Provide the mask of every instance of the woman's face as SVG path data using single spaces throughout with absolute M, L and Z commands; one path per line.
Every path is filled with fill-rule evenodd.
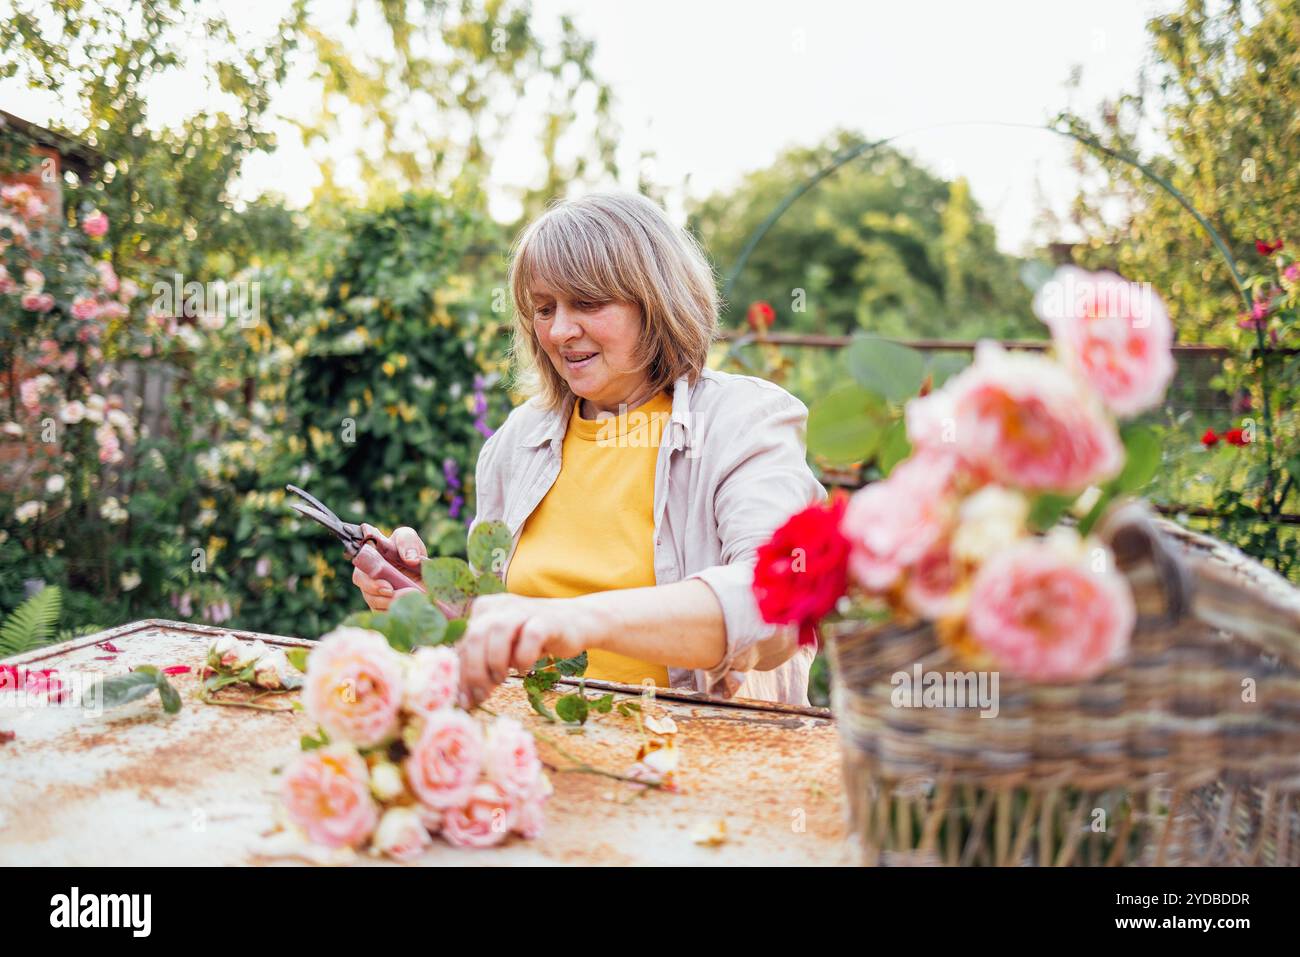
M 632 406 L 647 398 L 648 379 L 642 370 L 633 371 L 636 364 L 634 355 L 641 329 L 641 311 L 637 305 L 625 302 L 572 300 L 539 282 L 531 290 L 534 306 L 533 324 L 538 340 L 554 367 L 565 380 L 574 394 L 585 399 L 598 410 L 618 413 L 621 402 Z

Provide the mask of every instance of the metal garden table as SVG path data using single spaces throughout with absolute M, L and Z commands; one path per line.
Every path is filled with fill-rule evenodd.
M 312 642 L 151 618 L 41 649 L 6 662 L 36 668 L 56 668 L 66 680 L 127 671 L 132 665 L 191 666 L 191 672 L 171 678 L 185 700 L 180 714 L 165 715 L 156 696 L 95 714 L 76 706 L 12 707 L 0 702 L 0 729 L 14 734 L 0 745 L 0 865 L 247 865 L 337 861 L 314 853 L 277 826 L 277 772 L 298 753 L 300 736 L 315 730 L 303 713 L 289 709 L 273 712 L 205 704 L 195 697 L 206 649 L 213 636 L 225 633 L 287 647 L 312 646 Z M 828 711 L 661 690 L 655 702 L 675 720 L 681 757 L 676 791 L 648 790 L 594 773 L 554 770 L 545 834 L 534 842 L 514 838 L 490 851 L 457 849 L 439 841 L 415 863 L 426 865 L 795 865 L 851 863 L 842 815 L 840 753 L 836 730 Z M 616 713 L 594 714 L 578 734 L 533 714 L 517 678 L 509 680 L 486 704 L 494 713 L 514 715 L 539 734 L 541 757 L 560 770 L 580 764 L 621 773 L 635 760 L 641 733 L 633 719 Z M 616 701 L 640 697 L 640 688 L 589 681 L 587 689 L 614 691 Z M 354 855 L 345 862 L 363 865 L 387 863 L 366 855 Z M 722 821 L 726 840 L 709 844 L 700 835 L 717 832 Z

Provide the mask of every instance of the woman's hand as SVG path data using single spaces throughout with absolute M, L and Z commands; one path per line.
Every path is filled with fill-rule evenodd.
M 363 533 L 376 539 L 384 545 L 383 551 L 396 557 L 400 567 L 413 570 L 418 578 L 421 561 L 428 556 L 426 547 L 415 530 L 409 527 L 398 527 L 391 536 L 386 536 L 375 527 L 363 524 L 361 528 Z M 353 583 L 359 588 L 368 607 L 374 611 L 386 611 L 394 598 L 416 588 L 394 588 L 390 583 L 372 578 L 354 566 Z
M 543 657 L 570 658 L 597 644 L 599 628 L 594 616 L 588 610 L 575 607 L 569 598 L 533 598 L 505 593 L 478 596 L 474 600 L 466 630 L 455 646 L 460 657 L 462 705 L 472 708 L 488 697 L 494 688 L 505 679 L 511 668 L 523 673 Z

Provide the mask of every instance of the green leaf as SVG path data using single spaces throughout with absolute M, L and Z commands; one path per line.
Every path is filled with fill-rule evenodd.
M 474 576 L 467 563 L 462 559 L 450 557 L 439 557 L 422 560 L 422 579 L 430 596 L 454 606 L 463 605 L 474 593 Z
M 83 707 L 92 707 L 98 704 L 105 708 L 115 708 L 147 696 L 158 688 L 157 675 L 143 671 L 136 671 L 127 674 L 108 677 L 86 689 L 82 701 Z
M 848 366 L 857 383 L 863 388 L 892 402 L 901 402 L 917 394 L 924 378 L 926 362 L 924 355 L 917 350 L 883 339 L 867 336 L 855 336 L 847 350 Z
M 310 653 L 310 649 L 302 648 L 294 648 L 286 651 L 286 658 L 293 667 L 300 672 L 306 673 L 308 658 Z
M 503 593 L 507 590 L 505 584 L 499 577 L 491 573 L 483 573 L 476 576 L 474 587 L 476 595 L 481 595 Z
M 585 723 L 588 715 L 588 700 L 580 693 L 573 693 L 560 697 L 555 704 L 555 712 L 563 721 L 581 724 Z
M 490 574 L 500 579 L 508 557 L 513 539 L 508 527 L 503 521 L 489 521 L 477 524 L 468 541 L 468 556 L 470 565 L 480 574 Z
M 585 674 L 588 664 L 588 657 L 585 651 L 571 658 L 550 660 L 547 665 L 556 669 L 563 677 L 579 677 Z
M 542 696 L 542 688 L 538 679 L 540 675 L 529 675 L 524 680 L 524 687 L 527 698 L 534 711 L 553 723 L 558 720 L 556 716 L 546 704 Z
M 969 353 L 961 352 L 937 351 L 930 354 L 926 367 L 926 373 L 932 377 L 931 385 L 932 389 L 938 389 L 949 379 L 970 365 L 971 357 Z
M 173 685 L 167 680 L 166 676 L 159 674 L 157 678 L 157 687 L 165 713 L 174 714 L 180 711 L 182 706 L 182 701 L 181 697 Z
M 392 647 L 400 651 L 407 652 L 418 646 L 431 646 L 440 644 L 447 628 L 447 619 L 432 603 L 425 593 L 413 591 L 400 596 L 391 603 L 381 630 Z
M 330 739 L 323 728 L 318 727 L 316 736 L 304 735 L 300 736 L 300 750 L 305 751 L 314 750 L 318 748 L 326 746 L 330 743 Z
M 11 613 L 0 628 L 0 658 L 23 653 L 48 643 L 60 616 L 62 597 L 58 586 L 48 585 L 25 600 Z
M 879 447 L 888 418 L 887 411 L 878 397 L 854 384 L 837 387 L 810 407 L 807 431 L 807 447 L 812 454 L 821 456 L 833 464 L 842 465 L 852 464 L 870 458 Z
M 595 699 L 591 699 L 588 703 L 591 709 L 599 713 L 609 713 L 612 709 L 614 697 L 613 693 L 608 693 L 603 696 Z
M 453 644 L 461 638 L 467 627 L 468 623 L 468 619 L 464 618 L 457 618 L 451 620 L 448 624 L 447 628 L 442 640 L 442 644 L 447 645 Z
M 641 708 L 639 703 L 635 701 L 624 701 L 617 704 L 617 711 L 622 715 L 626 717 L 632 717 L 635 713 L 640 712 Z
M 878 464 L 883 474 L 887 476 L 899 462 L 903 461 L 911 452 L 910 442 L 907 437 L 905 421 L 901 418 L 896 421 L 885 431 L 877 456 Z
M 1068 496 L 1045 493 L 1037 497 L 1032 504 L 1027 520 L 1028 525 L 1033 531 L 1043 532 L 1055 526 L 1065 512 L 1078 496 Z
M 551 669 L 532 672 L 528 677 L 543 691 L 549 691 L 556 685 L 562 676 L 558 671 Z
M 1161 445 L 1159 437 L 1155 430 L 1148 426 L 1130 426 L 1124 430 L 1122 436 L 1126 452 L 1126 461 L 1122 472 L 1113 482 L 1114 489 L 1121 493 L 1134 493 L 1146 486 L 1158 473 L 1161 463 Z

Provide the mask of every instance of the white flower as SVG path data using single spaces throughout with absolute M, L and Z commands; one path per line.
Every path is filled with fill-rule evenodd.
M 268 689 L 278 689 L 285 686 L 285 677 L 289 672 L 290 666 L 285 653 L 283 649 L 277 648 L 259 658 L 255 666 L 254 683 L 260 687 Z
M 401 772 L 397 765 L 387 761 L 380 761 L 370 770 L 370 788 L 375 797 L 382 802 L 393 800 L 402 794 L 405 789 Z
M 970 496 L 960 507 L 957 527 L 952 540 L 952 553 L 959 559 L 975 563 L 980 563 L 1015 542 L 1022 535 L 1029 512 L 1029 502 L 1021 493 L 991 484 Z
M 241 644 L 238 655 L 233 666 L 237 670 L 241 670 L 269 655 L 272 649 L 259 639 L 251 644 Z
M 66 481 L 63 475 L 57 473 L 48 477 L 45 484 L 46 494 L 53 495 L 57 495 L 61 493 L 66 486 Z
M 20 523 L 25 523 L 35 518 L 43 512 L 44 508 L 43 502 L 33 500 L 20 505 L 14 512 L 15 519 Z
M 405 860 L 415 857 L 431 845 L 431 838 L 417 811 L 408 807 L 393 807 L 383 813 L 372 839 L 372 847 L 376 853 L 385 855 L 397 860 Z
M 130 570 L 121 574 L 119 578 L 120 585 L 123 591 L 132 591 L 140 585 L 142 580 L 140 574 L 134 570 Z
M 109 496 L 100 506 L 100 516 L 112 524 L 120 524 L 128 520 L 129 514 L 116 497 Z
M 19 423 L 13 422 L 6 422 L 0 427 L 0 431 L 7 435 L 20 436 L 23 434 L 23 428 Z
M 130 438 L 133 432 L 133 425 L 130 418 L 124 410 L 114 408 L 107 412 L 107 418 L 110 423 L 127 437 Z
M 60 413 L 61 420 L 66 424 L 75 424 L 80 422 L 87 416 L 87 408 L 83 403 L 78 400 L 74 400 L 65 404 Z
M 230 667 L 238 657 L 243 647 L 243 643 L 233 635 L 226 634 L 218 637 L 211 642 L 208 649 L 208 656 L 211 661 L 215 655 L 216 661 L 224 667 Z

